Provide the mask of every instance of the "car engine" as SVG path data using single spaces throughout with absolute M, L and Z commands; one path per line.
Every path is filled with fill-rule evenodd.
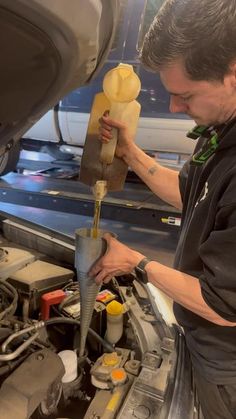
M 72 418 L 101 419 L 124 418 L 187 418 L 194 417 L 190 411 L 192 407 L 192 396 L 189 360 L 185 350 L 181 333 L 178 328 L 167 326 L 153 303 L 152 293 L 131 275 L 112 279 L 109 284 L 103 287 L 97 297 L 86 343 L 86 350 L 83 358 L 79 356 L 80 322 L 80 292 L 73 265 L 74 255 L 74 248 L 72 240 L 57 237 L 5 219 L 2 223 L 3 232 L 1 237 L 0 260 L 0 419 Z M 178 401 L 182 400 L 180 413 L 176 416 Z M 175 380 L 181 374 L 183 380 Z

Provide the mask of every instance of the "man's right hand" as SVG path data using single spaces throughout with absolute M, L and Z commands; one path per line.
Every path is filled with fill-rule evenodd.
M 115 153 L 117 157 L 124 158 L 125 154 L 134 146 L 134 140 L 130 134 L 127 125 L 119 121 L 110 118 L 108 113 L 103 116 L 99 119 L 100 127 L 100 133 L 99 138 L 103 144 L 107 144 L 112 138 L 112 129 L 114 128 L 118 130 L 118 140 L 116 149 L 116 153 Z
M 179 184 L 178 171 L 163 167 L 146 154 L 135 144 L 131 134 L 130 133 L 127 125 L 119 121 L 111 119 L 106 112 L 100 119 L 100 140 L 106 144 L 112 139 L 112 128 L 118 129 L 118 140 L 116 150 L 116 156 L 123 159 L 128 166 L 140 177 L 153 192 L 163 200 L 176 207 L 182 209 L 182 201 L 179 189 Z

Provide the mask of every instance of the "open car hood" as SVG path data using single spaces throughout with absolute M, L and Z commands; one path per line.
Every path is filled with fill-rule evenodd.
M 119 0 L 52 0 L 0 0 L 0 33 L 1 45 L 0 88 L 1 95 L 0 114 L 0 155 L 9 150 L 22 135 L 47 111 L 59 101 L 62 97 L 75 88 L 84 84 L 94 77 L 102 66 L 111 48 L 119 13 Z
M 0 316 L 0 419 L 33 419 L 67 417 L 90 419 L 94 417 L 117 419 L 147 418 L 152 419 L 195 419 L 198 414 L 191 374 L 191 365 L 181 329 L 176 326 L 167 326 L 159 310 L 159 304 L 154 305 L 149 292 L 134 278 L 122 277 L 114 279 L 101 292 L 108 295 L 108 291 L 126 307 L 121 332 L 115 341 L 109 339 L 107 331 L 105 300 L 96 300 L 84 357 L 79 357 L 78 350 L 80 327 L 80 306 L 78 306 L 78 286 L 74 271 L 75 245 L 73 238 L 23 220 L 2 213 L 0 219 L 0 295 L 1 299 Z M 79 365 L 75 369 L 75 376 L 71 375 L 71 360 L 67 367 L 61 357 L 64 350 L 77 359 Z M 110 373 L 117 368 L 121 372 L 127 375 L 127 379 L 118 386 L 110 380 Z M 45 310 L 48 306 L 48 301 L 53 297 L 50 310 Z M 64 294 L 63 300 L 54 299 Z M 69 409 L 74 406 L 74 416 Z

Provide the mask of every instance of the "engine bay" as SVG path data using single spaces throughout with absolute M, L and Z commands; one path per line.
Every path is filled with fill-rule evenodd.
M 86 344 L 85 354 L 79 357 L 80 321 L 80 291 L 74 267 L 74 254 L 75 250 L 73 239 L 45 231 L 40 228 L 3 218 L 1 225 L 2 229 L 0 249 L 0 419 L 76 418 L 94 419 L 131 418 L 191 418 L 192 397 L 190 368 L 180 329 L 166 325 L 153 302 L 152 294 L 131 275 L 112 279 L 109 284 L 104 285 L 97 296 Z M 186 393 L 186 404 L 182 403 L 181 416 L 171 416 Z M 180 384 L 178 377 L 180 373 L 184 378 Z

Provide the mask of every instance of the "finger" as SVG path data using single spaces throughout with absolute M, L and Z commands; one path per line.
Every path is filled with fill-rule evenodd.
M 112 129 L 112 127 L 105 122 L 104 121 L 102 116 L 98 121 L 102 128 L 104 128 L 108 130 L 109 131 L 113 130 Z
M 106 242 L 106 249 L 105 254 L 103 258 L 103 261 L 106 261 L 107 254 L 109 253 L 111 246 L 111 241 L 113 238 L 113 236 L 109 233 L 104 233 L 102 237 Z
M 105 143 L 109 143 L 111 139 L 112 138 L 106 138 L 108 137 L 101 135 L 103 134 L 99 134 L 98 136 L 98 140 L 104 142 Z
M 106 123 L 102 121 L 98 121 L 100 122 L 100 127 L 101 129 L 105 129 L 110 132 L 110 130 L 111 132 L 113 128 L 109 125 Z
M 102 271 L 101 271 L 96 275 L 95 280 L 96 284 L 98 285 L 102 284 L 105 279 L 108 275 L 106 271 L 104 270 Z
M 103 280 L 103 283 L 106 284 L 110 282 L 112 278 L 116 277 L 117 276 L 121 276 L 125 274 L 127 272 L 117 271 L 119 270 L 115 271 L 106 275 Z
M 110 141 L 111 140 L 106 138 L 100 137 L 101 142 L 105 144 L 108 144 Z
M 109 283 L 114 276 L 115 275 L 110 274 L 112 275 L 108 275 L 104 278 L 106 279 L 103 279 L 103 283 L 105 284 Z
M 103 234 L 103 238 L 108 242 L 110 242 L 113 238 L 114 240 L 114 237 L 111 233 L 107 232 Z
M 109 116 L 110 111 L 109 110 L 105 110 L 103 116 Z
M 119 129 L 125 128 L 125 126 L 122 122 L 112 119 L 109 117 L 103 116 L 102 119 L 103 122 L 112 127 Z
M 88 273 L 90 277 L 94 277 L 98 275 L 99 272 L 101 272 L 102 268 L 100 263 L 98 263 L 93 266 L 92 267 L 89 272 L 90 273 Z
M 104 137 L 109 138 L 107 139 L 112 139 L 113 137 L 111 130 L 108 130 L 103 127 L 99 127 L 99 133 Z

